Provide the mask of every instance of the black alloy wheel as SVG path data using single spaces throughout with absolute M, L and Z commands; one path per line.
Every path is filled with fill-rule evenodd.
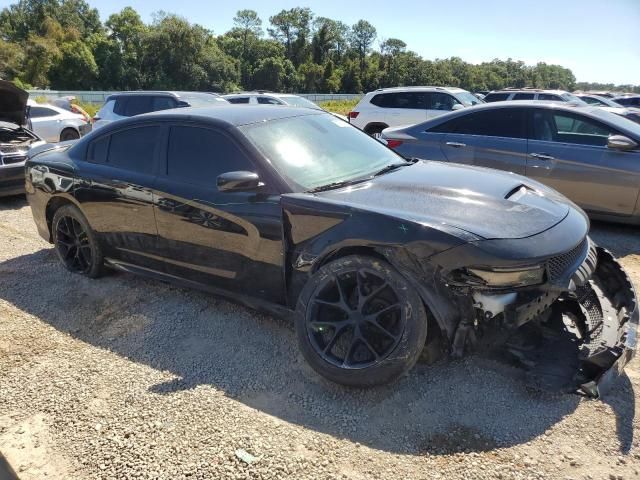
M 313 347 L 324 360 L 342 368 L 364 368 L 386 358 L 397 345 L 403 333 L 405 320 L 398 297 L 387 281 L 377 272 L 362 268 L 326 277 L 318 287 L 310 308 L 307 309 L 307 331 Z
M 52 223 L 52 235 L 56 251 L 60 260 L 69 271 L 94 278 L 99 276 L 103 269 L 103 259 L 100 247 L 93 232 L 81 212 L 74 205 L 66 205 L 56 210 Z
M 340 258 L 322 267 L 311 277 L 301 293 L 298 303 L 296 327 L 301 350 L 306 359 L 316 371 L 332 381 L 351 386 L 369 386 L 390 382 L 412 368 L 424 347 L 427 329 L 427 315 L 421 299 L 409 283 L 390 265 L 379 259 L 356 255 Z

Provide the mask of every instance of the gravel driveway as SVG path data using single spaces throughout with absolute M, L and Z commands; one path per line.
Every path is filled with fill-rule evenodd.
M 58 263 L 52 248 L 38 237 L 25 198 L 0 198 L 0 451 L 21 479 L 184 478 L 405 479 L 525 479 L 640 479 L 639 425 L 635 413 L 640 383 L 638 363 L 635 359 L 604 401 L 585 400 L 575 395 L 555 396 L 530 390 L 508 369 L 474 357 L 430 366 L 421 363 L 406 377 L 391 386 L 367 391 L 351 390 L 327 383 L 310 370 L 298 352 L 292 325 L 211 296 L 130 275 L 115 273 L 97 281 L 67 273 Z M 636 285 L 640 286 L 640 230 L 597 223 L 593 228 L 593 238 L 619 255 Z

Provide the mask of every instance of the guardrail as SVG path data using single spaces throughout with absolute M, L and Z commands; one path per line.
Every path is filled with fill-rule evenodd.
M 90 91 L 44 90 L 27 90 L 31 98 L 44 97 L 49 100 L 69 96 L 73 96 L 82 102 L 95 103 L 104 103 L 105 99 L 110 95 L 119 92 L 115 91 Z M 346 100 L 359 99 L 363 94 L 330 94 L 309 93 L 305 94 L 295 94 L 308 99 L 314 102 L 319 102 L 331 100 Z

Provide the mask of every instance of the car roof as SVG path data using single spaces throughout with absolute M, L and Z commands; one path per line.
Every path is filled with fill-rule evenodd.
M 403 87 L 393 87 L 381 88 L 371 92 L 368 92 L 368 94 L 372 94 L 390 92 L 415 91 L 444 91 L 454 93 L 463 92 L 467 91 L 459 87 L 427 86 L 405 86 Z
M 561 102 L 534 100 L 513 100 L 509 101 L 504 101 L 480 104 L 467 108 L 447 113 L 417 125 L 406 126 L 397 130 L 411 130 L 415 127 L 424 128 L 425 125 L 428 129 L 452 119 L 479 111 L 484 110 L 504 109 L 508 108 L 529 107 L 579 113 L 599 121 L 611 124 L 617 129 L 629 132 L 634 136 L 640 135 L 640 125 L 626 119 L 614 113 L 608 111 L 603 108 L 589 105 L 577 105 L 566 102 Z M 628 122 L 628 124 L 624 123 L 621 126 L 620 122 Z
M 206 95 L 220 96 L 219 94 L 212 92 L 190 91 L 150 91 L 146 90 L 144 91 L 127 91 L 110 94 L 107 100 L 118 97 L 123 96 L 154 96 L 161 95 L 172 96 L 176 98 L 179 98 L 183 96 Z
M 157 111 L 135 116 L 117 123 L 121 125 L 125 122 L 134 123 L 150 119 L 173 120 L 212 120 L 220 126 L 239 126 L 273 120 L 303 116 L 327 114 L 323 111 L 300 107 L 260 105 L 248 105 L 240 107 L 230 104 L 225 106 L 211 107 L 189 107 Z
M 567 91 L 558 89 L 547 89 L 529 88 L 523 87 L 525 88 L 506 88 L 502 89 L 494 90 L 488 93 L 549 93 L 553 93 L 557 94 L 568 93 Z

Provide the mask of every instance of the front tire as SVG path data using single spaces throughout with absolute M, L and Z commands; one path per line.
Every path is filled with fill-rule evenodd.
M 353 255 L 338 259 L 323 266 L 311 277 L 303 289 L 297 305 L 296 326 L 298 341 L 303 355 L 315 371 L 331 381 L 348 386 L 367 387 L 391 382 L 410 370 L 416 363 L 424 346 L 427 333 L 427 314 L 420 297 L 410 284 L 389 264 L 375 258 Z
M 101 249 L 95 234 L 78 208 L 72 205 L 66 205 L 61 207 L 55 212 L 52 223 L 52 237 L 56 252 L 60 261 L 69 271 L 97 279 L 104 271 L 104 260 Z

